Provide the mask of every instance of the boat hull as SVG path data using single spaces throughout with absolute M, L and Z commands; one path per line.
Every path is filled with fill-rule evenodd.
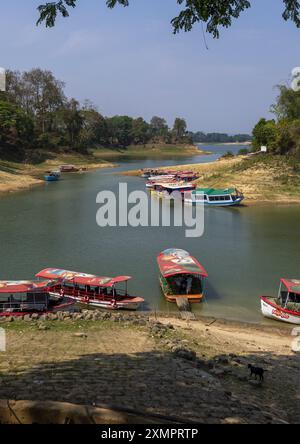
M 45 181 L 48 182 L 55 182 L 60 180 L 60 177 L 58 176 L 45 176 Z
M 176 303 L 176 300 L 183 297 L 187 299 L 190 303 L 198 303 L 202 302 L 203 298 L 204 298 L 204 294 L 187 295 L 179 294 L 181 295 L 169 294 L 165 289 L 165 287 L 162 279 L 160 277 L 160 283 L 161 289 L 167 301 L 171 303 Z
M 41 315 L 55 313 L 64 311 L 68 311 L 74 306 L 75 302 L 70 298 L 64 298 L 61 302 L 57 304 L 46 310 L 42 311 L 35 310 L 11 311 L 0 312 L 0 318 L 7 317 L 21 317 L 27 315 L 37 314 Z M 62 298 L 61 297 L 56 299 L 58 300 Z
M 114 301 L 112 300 L 105 300 L 80 297 L 70 296 L 68 294 L 68 298 L 72 299 L 76 303 L 89 307 L 112 310 L 137 310 L 141 305 L 144 301 L 144 299 L 136 297 L 127 297 L 123 299 Z M 50 293 L 51 297 L 57 298 L 61 295 L 58 293 Z
M 278 305 L 274 302 L 271 301 L 268 297 L 262 296 L 261 299 L 261 310 L 263 315 L 267 318 L 296 325 L 300 325 L 300 312 L 294 312 L 283 308 Z

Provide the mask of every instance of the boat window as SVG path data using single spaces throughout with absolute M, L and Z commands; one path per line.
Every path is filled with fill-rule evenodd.
M 71 282 L 64 282 L 63 285 L 65 288 L 69 288 L 73 289 L 74 288 L 74 284 Z
M 300 295 L 294 293 L 290 293 L 289 296 L 289 302 L 298 303 L 300 303 Z

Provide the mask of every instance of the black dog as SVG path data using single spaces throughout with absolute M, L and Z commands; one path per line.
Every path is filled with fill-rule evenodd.
M 250 377 L 252 377 L 252 375 L 255 375 L 255 379 L 257 379 L 257 375 L 259 377 L 260 381 L 262 381 L 264 380 L 264 376 L 265 370 L 261 368 L 255 367 L 253 365 L 249 364 L 248 367 L 250 370 Z

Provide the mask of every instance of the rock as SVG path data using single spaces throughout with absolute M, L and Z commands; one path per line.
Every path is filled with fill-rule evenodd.
M 86 338 L 89 336 L 85 333 L 82 333 L 78 332 L 80 333 L 76 333 L 72 336 L 76 337 L 81 338 Z
M 6 318 L 6 322 L 9 323 L 10 323 L 14 321 L 14 318 L 11 316 L 10 316 Z
M 32 315 L 28 314 L 24 316 L 24 321 L 29 322 L 31 322 L 32 318 L 31 320 L 31 316 Z
M 229 359 L 225 356 L 221 356 L 217 358 L 216 361 L 224 365 L 230 364 L 229 363 Z
M 180 358 L 183 359 L 191 361 L 195 361 L 196 359 L 196 353 L 193 351 L 183 348 L 176 348 L 176 349 L 174 352 L 175 356 Z
M 50 329 L 50 327 L 45 324 L 39 324 L 38 329 L 42 331 L 46 331 Z
M 34 321 L 39 319 L 39 314 L 38 313 L 34 313 L 31 315 L 31 319 Z

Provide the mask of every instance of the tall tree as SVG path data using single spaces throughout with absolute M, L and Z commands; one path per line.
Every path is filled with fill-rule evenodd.
M 152 137 L 158 141 L 160 140 L 164 140 L 167 138 L 168 134 L 168 126 L 166 121 L 163 117 L 153 116 L 150 122 L 150 127 L 152 135 Z
M 179 141 L 183 139 L 187 132 L 187 124 L 185 120 L 185 119 L 180 118 L 176 118 L 174 124 L 173 129 L 173 133 L 175 137 L 176 140 Z
M 22 73 L 9 71 L 7 75 L 7 93 L 10 100 L 29 114 L 35 117 L 37 128 L 43 133 L 51 129 L 52 121 L 52 114 L 63 106 L 66 100 L 63 90 L 64 83 L 55 78 L 51 71 L 44 71 L 40 69 L 32 69 L 31 71 Z
M 32 141 L 33 137 L 33 128 L 34 126 L 31 117 L 27 115 L 24 111 L 18 108 L 17 106 L 6 101 L 0 101 L 0 148 L 12 147 L 20 147 L 24 148 L 29 146 Z
M 180 30 L 191 31 L 194 25 L 201 22 L 207 24 L 206 29 L 208 33 L 212 34 L 214 38 L 219 38 L 219 27 L 230 27 L 233 19 L 238 19 L 241 13 L 251 7 L 251 0 L 174 0 L 181 8 L 179 15 L 172 19 L 171 23 L 173 28 L 173 32 L 177 34 Z M 38 9 L 39 15 L 38 24 L 45 22 L 47 27 L 54 27 L 58 13 L 64 17 L 69 17 L 69 9 L 77 6 L 79 0 L 60 0 L 50 2 L 40 5 Z M 295 23 L 297 27 L 300 27 L 300 5 L 299 0 L 282 0 L 284 7 L 282 16 L 285 21 L 290 20 Z M 129 6 L 129 0 L 105 0 L 108 7 L 113 9 L 116 5 Z

